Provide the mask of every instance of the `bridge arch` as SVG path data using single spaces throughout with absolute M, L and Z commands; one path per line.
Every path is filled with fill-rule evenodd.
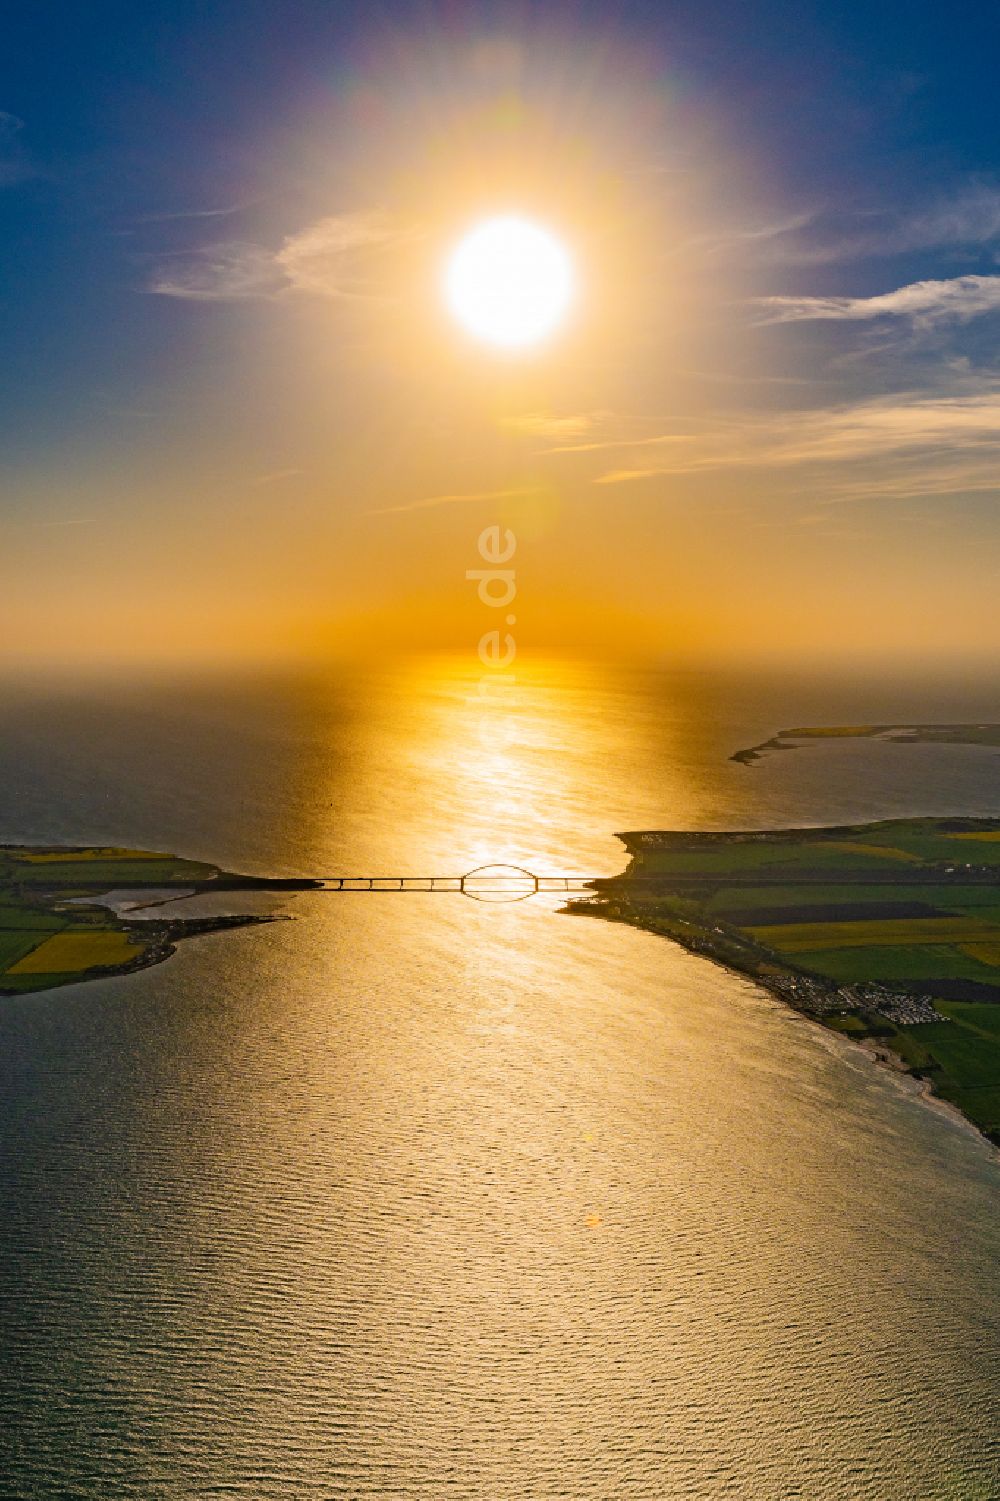
M 474 868 L 461 877 L 460 888 L 462 893 L 477 900 L 498 902 L 522 900 L 537 893 L 539 889 L 538 877 L 527 868 L 507 863 L 490 863 Z

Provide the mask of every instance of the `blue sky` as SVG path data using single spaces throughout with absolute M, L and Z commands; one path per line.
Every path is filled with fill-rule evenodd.
M 315 3 L 33 4 L 5 6 L 0 51 L 1 515 L 91 527 L 136 507 L 163 518 L 167 502 L 143 478 L 160 469 L 221 529 L 234 486 L 312 474 L 316 492 L 304 496 L 301 544 L 333 545 L 329 527 L 358 512 L 421 509 L 440 495 L 507 491 L 486 426 L 466 451 L 451 428 L 433 452 L 428 402 L 412 389 L 412 371 L 358 315 L 378 256 L 406 257 L 423 160 L 479 130 L 491 95 L 520 93 L 526 121 L 546 120 L 555 184 L 567 158 L 558 122 L 588 142 L 590 166 L 574 188 L 591 221 L 618 214 L 643 249 L 615 262 L 645 304 L 622 315 L 631 342 L 607 340 L 584 375 L 525 391 L 526 412 L 507 411 L 500 426 L 530 443 L 534 470 L 601 533 L 600 508 L 612 490 L 637 496 L 622 549 L 688 524 L 671 507 L 737 511 L 843 538 L 847 500 L 859 550 L 890 543 L 891 522 L 875 501 L 905 502 L 929 538 L 913 580 L 922 581 L 943 523 L 953 536 L 941 566 L 958 589 L 965 553 L 995 540 L 996 336 L 1000 323 L 1000 93 L 994 83 L 1000 27 L 994 7 L 977 4 L 690 3 L 607 6 L 352 6 Z M 359 538 L 353 572 L 378 565 L 395 588 L 394 542 Z M 637 575 L 623 552 L 621 589 L 655 614 L 655 574 Z M 379 469 L 387 441 L 373 413 L 385 392 L 399 463 Z M 469 62 L 517 50 L 516 78 Z M 592 563 L 576 545 L 565 568 L 586 589 Z M 969 564 L 967 592 L 987 588 L 981 561 Z M 535 149 L 524 125 L 523 160 Z
M 7 373 L 0 410 L 7 438 L 16 441 L 79 414 L 84 379 L 121 393 L 146 376 L 172 331 L 169 311 L 140 296 L 145 259 L 179 238 L 158 215 L 232 208 L 277 185 L 261 184 L 252 154 L 275 134 L 295 129 L 306 102 L 318 110 L 355 82 L 383 32 L 440 30 L 449 37 L 477 32 L 475 7 L 364 6 L 248 0 L 227 4 L 51 4 L 5 5 L 0 62 L 3 318 L 1 329 Z M 769 160 L 791 211 L 816 209 L 829 236 L 861 239 L 859 251 L 795 278 L 795 289 L 865 295 L 931 272 L 993 270 L 1000 245 L 1000 228 L 949 244 L 902 246 L 895 256 L 863 253 L 867 217 L 919 215 L 940 201 L 997 189 L 1000 98 L 995 79 L 1000 29 L 995 8 L 981 3 L 749 4 L 703 2 L 618 7 L 612 35 L 640 40 L 693 98 L 695 108 Z M 608 31 L 606 6 L 565 7 L 569 27 Z M 498 6 L 480 7 L 483 31 L 497 30 Z

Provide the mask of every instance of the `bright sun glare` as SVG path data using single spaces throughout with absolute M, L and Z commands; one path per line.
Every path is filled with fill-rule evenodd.
M 444 280 L 445 299 L 452 313 L 469 332 L 491 344 L 511 349 L 521 348 L 539 342 L 556 328 L 569 308 L 575 289 L 572 263 L 564 246 L 545 228 L 516 216 L 489 219 L 470 230 L 456 247 L 447 264 Z

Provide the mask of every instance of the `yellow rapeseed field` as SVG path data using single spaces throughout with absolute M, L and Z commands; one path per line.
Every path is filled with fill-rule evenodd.
M 98 930 L 58 933 L 47 939 L 7 971 L 11 975 L 68 973 L 87 970 L 93 967 L 121 965 L 141 952 L 143 946 L 129 940 L 126 934 L 117 931 Z
M 1000 945 L 1000 928 L 997 924 L 957 915 L 932 918 L 870 920 L 784 924 L 752 927 L 747 930 L 765 946 L 788 952 L 854 947 L 924 944 L 973 944 Z
M 117 859 L 130 860 L 146 859 L 159 860 L 172 858 L 152 852 L 111 847 L 106 848 L 96 847 L 90 849 L 75 851 L 14 852 L 14 857 L 32 864 L 100 861 Z
M 811 738 L 835 738 L 866 737 L 875 733 L 875 726 L 837 726 L 835 727 L 802 727 L 789 730 L 783 733 L 788 737 Z
M 921 856 L 895 847 L 848 841 L 824 841 L 821 848 L 834 849 L 848 853 L 867 855 L 910 863 L 924 863 Z
M 961 945 L 962 952 L 982 964 L 1000 969 L 1000 942 L 995 943 L 974 943 Z

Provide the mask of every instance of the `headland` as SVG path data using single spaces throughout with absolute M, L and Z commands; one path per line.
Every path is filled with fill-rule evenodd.
M 162 917 L 128 920 L 126 912 L 162 906 L 181 897 L 240 890 L 302 890 L 319 885 L 313 880 L 260 878 L 223 871 L 219 867 L 158 852 L 114 847 L 1 845 L 0 850 L 0 995 L 17 995 L 130 972 L 161 962 L 173 953 L 178 941 L 195 935 L 272 921 L 274 917 L 242 913 L 190 918 Z
M 905 819 L 836 827 L 716 833 L 641 831 L 619 835 L 632 858 L 623 875 L 594 883 L 595 897 L 569 904 L 570 911 L 623 922 L 658 933 L 750 977 L 808 1017 L 862 1043 L 955 1106 L 991 1140 L 1000 1146 L 1000 819 L 967 818 Z

